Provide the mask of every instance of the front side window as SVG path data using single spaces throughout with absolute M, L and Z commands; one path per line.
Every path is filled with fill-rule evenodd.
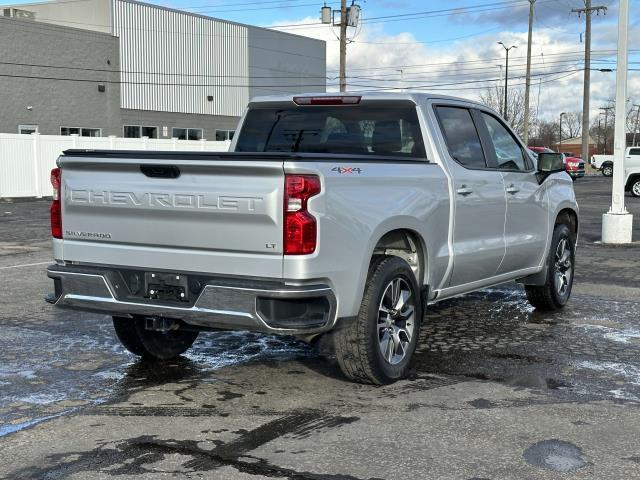
M 237 139 L 236 152 L 292 152 L 392 156 L 402 158 L 425 158 L 425 151 L 417 116 L 415 103 L 407 102 L 379 102 L 357 105 L 283 107 L 279 108 L 272 107 L 254 108 L 248 112 Z
M 448 149 L 452 158 L 464 166 L 470 168 L 486 168 L 487 166 L 479 135 L 477 131 L 470 112 L 467 108 L 453 107 L 441 107 L 436 109 Z
M 503 124 L 494 117 L 488 114 L 483 112 L 482 115 L 486 125 L 494 148 L 499 169 L 527 171 L 527 165 L 523 155 L 522 149 L 512 135 Z

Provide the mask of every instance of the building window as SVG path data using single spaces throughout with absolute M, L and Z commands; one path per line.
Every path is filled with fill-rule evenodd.
M 69 127 L 64 126 L 60 128 L 60 135 L 66 136 L 69 135 L 76 135 L 88 137 L 101 137 L 101 129 L 99 128 Z
M 158 138 L 158 127 L 150 126 L 143 126 L 142 129 L 142 137 L 155 138 L 153 139 Z
M 21 134 L 27 134 L 38 133 L 39 129 L 39 125 L 19 125 L 18 130 L 20 135 Z
M 158 138 L 158 127 L 156 126 L 125 125 L 124 125 L 123 129 L 123 133 L 125 138 L 139 138 L 143 137 L 154 138 Z
M 172 137 L 181 140 L 201 140 L 203 135 L 203 130 L 195 128 L 172 128 Z
M 215 134 L 216 136 L 216 141 L 221 141 L 232 140 L 235 132 L 234 130 L 216 130 Z
M 140 138 L 141 136 L 141 128 L 140 126 L 128 125 L 124 125 L 123 128 L 123 134 L 124 138 Z

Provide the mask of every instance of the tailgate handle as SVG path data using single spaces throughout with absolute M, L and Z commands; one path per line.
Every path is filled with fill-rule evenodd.
M 177 178 L 180 176 L 180 172 L 179 168 L 175 166 L 155 165 L 141 165 L 140 168 L 141 172 L 148 177 L 159 178 Z

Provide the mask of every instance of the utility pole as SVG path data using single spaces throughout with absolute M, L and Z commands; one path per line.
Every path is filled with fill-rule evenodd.
M 526 75 L 525 86 L 525 100 L 524 123 L 524 131 L 523 138 L 525 145 L 528 145 L 529 135 L 530 111 L 530 94 L 531 72 L 531 59 L 532 37 L 534 6 L 535 0 L 529 0 L 530 5 L 529 14 L 528 32 L 527 55 Z
M 632 140 L 632 146 L 636 146 L 636 133 L 638 129 L 640 118 L 640 105 L 632 105 L 637 108 L 636 116 Z
M 625 207 L 625 193 L 624 189 L 626 138 L 626 110 L 625 106 L 627 93 L 628 59 L 629 0 L 619 0 L 618 34 L 616 76 L 615 127 L 612 190 L 612 203 L 608 212 L 602 215 L 602 243 L 620 244 L 631 243 L 632 239 L 633 215 L 628 212 Z
M 359 20 L 361 10 L 360 6 L 355 4 L 355 0 L 352 0 L 351 6 L 347 7 L 347 0 L 341 0 L 341 5 L 339 10 L 334 10 L 325 4 L 320 10 L 321 18 L 321 23 L 339 27 L 340 31 L 339 38 L 339 83 L 341 92 L 346 91 L 347 82 L 346 79 L 346 47 L 348 42 L 347 35 L 347 27 L 357 27 Z M 337 24 L 334 19 L 337 12 L 340 19 Z
M 504 93 L 504 107 L 503 116 L 506 122 L 508 120 L 508 108 L 507 104 L 508 98 L 508 70 L 509 54 L 509 50 L 513 48 L 517 48 L 517 46 L 513 45 L 509 47 L 506 47 L 503 42 L 497 42 L 504 48 L 506 52 L 505 78 Z
M 575 13 L 579 16 L 584 13 L 586 25 L 585 32 L 585 55 L 584 70 L 583 93 L 582 144 L 582 158 L 586 160 L 589 156 L 588 134 L 589 128 L 589 119 L 590 107 L 589 103 L 590 97 L 590 67 L 591 45 L 591 16 L 594 11 L 599 14 L 600 10 L 606 13 L 607 6 L 598 6 L 592 7 L 591 0 L 585 0 L 585 8 L 579 9 L 572 9 L 571 12 Z
M 339 37 L 340 49 L 339 55 L 340 61 L 339 71 L 340 83 L 340 92 L 346 92 L 346 55 L 347 33 L 347 13 L 346 0 L 341 0 L 340 15 L 340 33 Z

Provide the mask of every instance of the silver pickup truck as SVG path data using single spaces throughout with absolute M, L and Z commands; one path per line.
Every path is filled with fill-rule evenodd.
M 380 384 L 400 379 L 409 367 L 427 304 L 516 279 L 524 285 L 531 304 L 540 309 L 557 310 L 565 306 L 571 293 L 578 226 L 578 209 L 571 181 L 558 154 L 542 154 L 535 160 L 496 112 L 472 101 L 420 93 L 349 93 L 256 98 L 249 105 L 228 153 L 68 150 L 60 157 L 51 177 L 55 192 L 51 213 L 55 263 L 47 269 L 56 290 L 46 299 L 55 306 L 109 314 L 121 343 L 136 355 L 166 360 L 187 351 L 202 330 L 230 329 L 292 335 L 307 341 L 332 345 L 342 371 L 351 380 Z

